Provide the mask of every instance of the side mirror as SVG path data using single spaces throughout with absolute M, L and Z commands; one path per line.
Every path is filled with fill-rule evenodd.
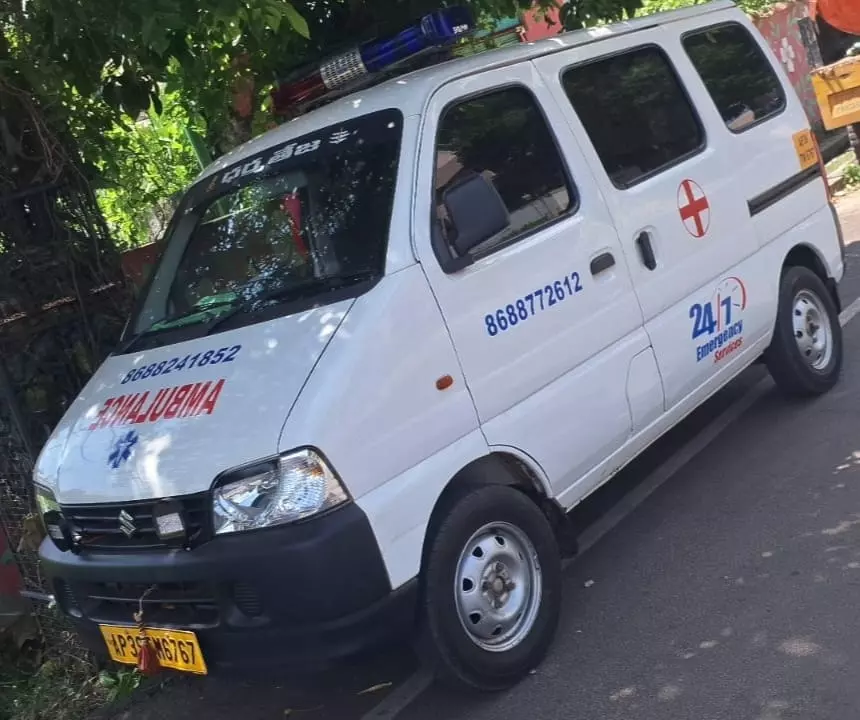
M 459 256 L 464 256 L 477 246 L 500 232 L 509 226 L 510 218 L 508 210 L 496 189 L 483 175 L 474 174 L 449 188 L 443 193 L 442 201 L 447 210 L 450 223 L 454 231 L 451 243 Z

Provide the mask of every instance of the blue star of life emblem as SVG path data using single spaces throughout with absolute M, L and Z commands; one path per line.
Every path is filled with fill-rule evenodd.
M 112 469 L 117 469 L 130 458 L 134 448 L 138 441 L 139 437 L 136 431 L 131 430 L 120 436 L 113 445 L 109 456 L 108 463 Z

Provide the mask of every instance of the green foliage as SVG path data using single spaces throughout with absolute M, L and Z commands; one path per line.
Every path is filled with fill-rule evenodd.
M 369 37 L 395 32 L 424 13 L 439 8 L 439 0 L 215 0 L 199 3 L 170 0 L 97 0 L 30 0 L 24 5 L 14 0 L 0 0 L 10 59 L 39 97 L 61 99 L 76 126 L 76 134 L 87 150 L 100 144 L 106 130 L 124 114 L 135 119 L 151 106 L 160 112 L 162 89 L 178 93 L 190 113 L 205 120 L 210 143 L 222 152 L 250 134 L 254 112 L 261 112 L 272 82 L 291 69 Z M 528 0 L 471 0 L 473 10 L 499 17 L 513 14 L 517 6 L 528 7 Z M 250 91 L 250 113 L 241 108 L 235 94 Z
M 221 79 L 230 79 L 231 72 L 238 70 L 233 61 L 242 55 L 264 53 L 274 45 L 287 45 L 298 51 L 308 34 L 308 25 L 301 12 L 284 0 L 221 0 L 205 3 L 190 3 L 173 0 L 114 0 L 107 5 L 97 0 L 32 0 L 26 4 L 26 12 L 14 12 L 12 30 L 17 53 L 34 61 L 31 68 L 23 70 L 37 89 L 41 85 L 48 71 L 57 74 L 82 98 L 98 97 L 112 110 L 136 117 L 153 103 L 158 111 L 159 84 L 172 80 L 184 86 L 203 72 L 219 74 Z
M 645 0 L 642 4 L 642 8 L 639 14 L 644 15 L 656 12 L 664 11 L 682 8 L 702 3 L 705 0 Z M 735 0 L 739 7 L 748 13 L 753 14 L 764 12 L 774 5 L 777 0 Z
M 850 188 L 855 188 L 860 186 L 860 165 L 853 163 L 844 168 L 843 173 L 843 178 L 845 187 Z
M 569 0 L 560 8 L 559 17 L 562 26 L 567 30 L 574 30 L 633 17 L 636 12 L 642 7 L 643 0 Z
M 699 5 L 708 0 L 567 0 L 559 12 L 559 19 L 565 30 L 578 30 L 582 28 L 628 19 L 634 17 Z M 761 13 L 774 5 L 777 0 L 735 0 L 740 8 L 751 14 Z
M 0 81 L 33 100 L 48 125 L 68 133 L 51 149 L 76 164 L 80 153 L 87 176 L 101 188 L 97 197 L 121 245 L 139 244 L 158 231 L 159 222 L 152 220 L 169 206 L 168 199 L 197 173 L 191 150 L 180 133 L 183 122 L 201 134 L 214 157 L 270 127 L 269 92 L 276 80 L 289 71 L 366 39 L 390 34 L 440 5 L 438 0 L 212 0 L 202 3 L 167 0 L 0 0 Z M 502 17 L 530 4 L 530 0 L 469 0 L 478 17 Z M 44 181 L 45 167 L 31 173 Z
M 107 702 L 112 703 L 125 698 L 133 692 L 140 686 L 141 676 L 136 668 L 122 668 L 115 671 L 102 670 L 98 676 L 98 684 L 102 687 L 106 689 L 106 698 Z
M 137 685 L 137 678 L 125 678 L 133 671 L 123 671 L 113 674 L 106 684 L 100 681 L 92 664 L 71 655 L 40 661 L 33 657 L 11 653 L 0 651 L 0 717 L 4 720 L 77 720 L 88 715 L 97 707 L 125 696 Z
M 202 123 L 189 116 L 177 92 L 161 94 L 162 112 L 158 114 L 152 110 L 135 124 L 126 116 L 124 125 L 117 124 L 106 133 L 106 140 L 111 143 L 111 150 L 95 162 L 106 186 L 96 189 L 97 199 L 116 243 L 124 249 L 155 240 L 163 233 L 174 207 L 173 199 L 190 184 L 200 168 L 185 129 L 204 131 Z
M 560 20 L 565 29 L 572 30 L 654 13 L 687 7 L 705 2 L 707 0 L 569 0 L 561 7 Z M 739 7 L 751 14 L 761 13 L 774 5 L 777 0 L 736 0 Z

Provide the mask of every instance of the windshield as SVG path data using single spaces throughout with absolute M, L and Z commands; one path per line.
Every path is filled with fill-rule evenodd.
M 204 179 L 190 189 L 173 222 L 162 259 L 147 294 L 129 328 L 132 335 L 207 324 L 211 330 L 222 316 L 242 314 L 247 322 L 254 322 L 262 309 L 277 304 L 284 313 L 301 311 L 301 304 L 335 301 L 322 295 L 380 277 L 383 271 L 399 154 L 402 120 L 399 110 L 382 111 L 324 129 L 268 149 Z

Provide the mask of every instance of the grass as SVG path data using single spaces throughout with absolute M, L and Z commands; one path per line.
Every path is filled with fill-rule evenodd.
M 57 653 L 56 657 L 44 658 L 37 651 L 21 652 L 9 647 L 0 647 L 0 720 L 82 720 L 98 708 L 126 697 L 138 687 L 141 678 L 136 670 L 100 671 L 90 659 L 75 652 Z
M 827 174 L 831 176 L 842 171 L 847 167 L 855 163 L 855 156 L 853 150 L 849 150 L 833 159 L 825 165 Z
M 860 184 L 860 165 L 854 163 L 844 168 L 842 172 L 843 181 L 846 188 L 857 188 Z
M 835 158 L 826 164 L 826 172 L 831 181 L 841 177 L 842 181 L 841 187 L 847 190 L 854 190 L 860 187 L 860 166 L 852 149 Z

